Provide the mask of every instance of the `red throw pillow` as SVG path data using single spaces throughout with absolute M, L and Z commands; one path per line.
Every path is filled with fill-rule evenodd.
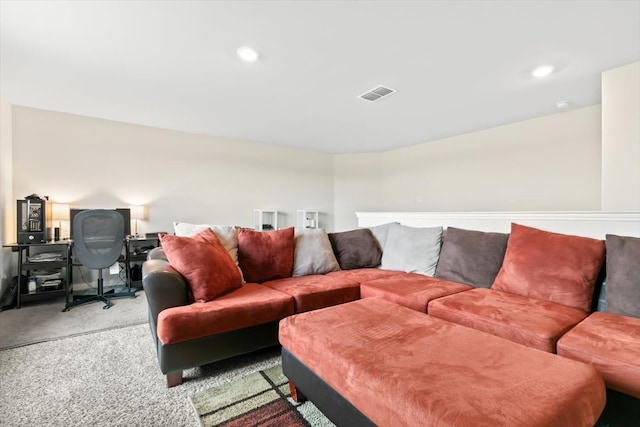
M 292 276 L 294 253 L 294 228 L 290 227 L 285 229 L 272 231 L 256 231 L 248 229 L 238 229 L 238 236 L 239 245 L 238 250 L 239 265 L 246 282 L 260 283 L 271 280 Z
M 212 300 L 224 292 L 241 287 L 242 283 L 242 276 L 235 263 L 214 232 L 209 228 L 191 237 L 182 237 L 160 233 L 159 237 L 164 251 L 171 266 L 177 270 L 187 281 L 195 301 L 204 302 Z
M 590 238 L 548 232 L 516 224 L 512 224 L 504 260 L 501 268 L 491 288 L 542 300 L 547 300 L 586 311 L 590 311 L 595 284 L 604 259 L 605 247 L 604 241 Z

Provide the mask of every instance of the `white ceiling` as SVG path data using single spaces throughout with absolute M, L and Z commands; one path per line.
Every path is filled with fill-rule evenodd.
M 375 152 L 406 146 L 558 112 L 556 101 L 569 100 L 573 109 L 600 103 L 600 72 L 640 60 L 640 1 L 608 1 L 130 1 L 126 2 L 66 1 L 2 1 L 0 11 L 0 92 L 14 104 L 214 136 L 290 146 L 332 153 Z M 382 83 L 398 92 L 374 103 L 357 96 Z M 234 51 L 245 43 L 257 48 L 262 58 L 254 64 L 241 63 Z M 558 71 L 542 81 L 530 77 L 530 70 L 541 64 L 552 64 Z

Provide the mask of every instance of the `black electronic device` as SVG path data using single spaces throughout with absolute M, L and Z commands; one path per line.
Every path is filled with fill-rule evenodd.
M 51 222 L 51 213 L 47 198 L 41 198 L 37 195 L 33 194 L 22 200 L 17 200 L 17 243 L 44 243 L 50 240 Z
M 125 230 L 125 236 L 129 236 L 131 233 L 131 217 L 129 208 L 117 208 L 112 210 L 119 212 L 123 217 Z M 88 209 L 83 209 L 71 208 L 70 211 L 70 224 L 73 224 L 74 217 L 79 213 Z M 73 227 L 71 227 L 71 233 L 70 238 L 73 239 Z

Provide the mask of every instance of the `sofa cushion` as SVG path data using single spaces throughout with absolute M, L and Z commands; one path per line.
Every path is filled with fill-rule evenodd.
M 172 344 L 253 326 L 281 319 L 294 313 L 294 307 L 292 297 L 257 284 L 244 284 L 239 288 L 212 301 L 168 308 L 159 313 L 157 324 L 157 336 L 163 344 Z
M 396 270 L 410 272 L 433 276 L 437 264 L 441 246 L 442 227 L 416 228 L 395 223 L 390 226 L 382 256 L 381 269 Z
M 175 236 L 189 237 L 193 236 L 206 229 L 209 228 L 214 232 L 235 263 L 238 264 L 238 238 L 237 227 L 230 225 L 219 225 L 199 224 L 195 224 L 180 222 L 173 222 Z
M 504 233 L 486 232 L 448 227 L 444 239 L 435 273 L 435 277 L 447 280 L 471 285 L 475 287 L 489 288 L 493 283 L 502 265 L 509 235 Z
M 404 272 L 392 270 L 388 270 L 367 268 L 360 269 L 344 270 L 328 273 L 327 276 L 344 279 L 356 283 L 360 283 L 364 281 L 393 276 L 405 274 Z
M 164 234 L 159 235 L 162 247 L 171 266 L 177 270 L 187 281 L 195 301 L 210 301 L 226 291 L 240 287 L 242 283 L 242 275 L 228 253 L 212 230 L 208 228 L 192 237 L 183 237 Z
M 428 309 L 429 315 L 486 332 L 535 348 L 549 352 L 555 352 L 557 340 L 566 332 L 586 317 L 587 313 L 579 309 L 547 301 L 540 300 L 505 292 L 481 288 L 471 290 L 440 298 L 430 302 Z
M 333 233 L 328 234 L 334 253 L 339 263 L 341 269 L 345 270 L 362 268 L 375 267 L 379 265 L 381 260 L 382 252 L 371 230 L 367 229 L 359 229 L 349 231 Z
M 291 276 L 293 267 L 293 254 L 294 228 L 290 227 L 282 230 L 264 231 L 256 231 L 248 229 L 239 229 L 238 233 L 239 245 L 239 265 L 247 282 L 261 283 L 265 281 Z
M 389 223 L 383 224 L 376 226 L 368 227 L 372 232 L 381 249 L 384 249 L 386 242 L 389 230 L 392 224 L 400 224 L 396 222 L 391 222 Z
M 606 269 L 607 273 L 606 286 L 606 306 L 608 312 L 640 318 L 640 238 L 611 235 L 606 235 Z
M 390 301 L 421 312 L 426 314 L 429 302 L 437 298 L 471 289 L 471 286 L 438 279 L 414 273 L 402 273 L 402 274 L 366 281 L 360 283 L 360 290 L 361 298 L 376 297 L 380 297 Z
M 512 223 L 511 231 L 503 264 L 491 289 L 508 292 L 537 299 L 550 301 L 576 308 L 589 312 L 592 304 L 595 283 L 604 258 L 604 242 L 596 239 L 553 233 Z
M 335 277 L 328 275 L 307 275 L 309 276 L 294 277 L 264 282 L 262 285 L 292 296 L 295 302 L 295 312 L 300 313 L 356 300 L 360 298 L 359 283 L 345 278 Z
M 321 229 L 303 229 L 295 231 L 294 247 L 293 276 L 302 276 L 314 274 L 325 274 L 329 272 L 336 271 L 341 269 L 335 256 L 329 239 L 325 230 Z
M 603 376 L 608 387 L 633 396 L 640 399 L 640 319 L 608 313 L 595 312 L 564 335 L 557 343 L 557 350 L 559 355 L 593 365 Z

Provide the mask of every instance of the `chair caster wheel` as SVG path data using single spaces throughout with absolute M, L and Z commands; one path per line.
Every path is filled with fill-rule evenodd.
M 103 309 L 109 309 L 110 307 L 110 305 L 107 305 L 103 306 Z

